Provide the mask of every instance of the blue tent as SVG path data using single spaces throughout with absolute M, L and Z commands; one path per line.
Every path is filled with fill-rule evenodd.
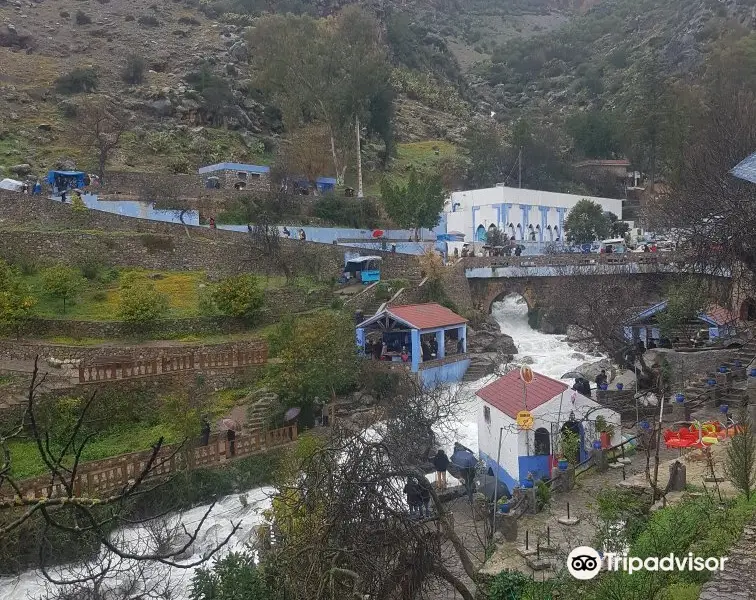
M 335 188 L 337 182 L 336 178 L 324 177 L 319 177 L 315 182 L 316 190 L 321 194 L 332 192 Z
M 78 171 L 49 171 L 47 178 L 47 182 L 54 188 L 59 190 L 68 189 L 76 189 L 83 188 L 84 186 L 85 173 Z

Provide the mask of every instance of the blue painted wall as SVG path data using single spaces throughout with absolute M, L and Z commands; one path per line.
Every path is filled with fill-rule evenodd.
M 521 480 L 526 480 L 529 472 L 532 472 L 536 481 L 544 476 L 550 477 L 550 455 L 540 455 L 538 456 L 521 456 L 518 458 L 519 470 L 519 475 Z
M 511 493 L 514 488 L 519 482 L 514 479 L 504 468 L 497 464 L 495 459 L 482 452 L 479 452 L 480 459 L 483 460 L 493 471 L 495 475 L 498 470 L 499 480 L 506 484 Z
M 470 359 L 463 360 L 447 364 L 432 368 L 424 369 L 419 372 L 423 386 L 428 387 L 434 387 L 443 383 L 452 383 L 461 381 L 470 364 Z

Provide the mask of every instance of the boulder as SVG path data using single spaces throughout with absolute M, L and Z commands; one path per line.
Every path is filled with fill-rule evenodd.
M 18 164 L 10 167 L 10 171 L 15 174 L 22 177 L 30 174 L 32 169 L 30 164 L 26 163 Z
M 238 62 L 244 62 L 248 59 L 249 53 L 248 47 L 245 42 L 241 41 L 237 41 L 229 48 L 228 53 L 231 57 Z
M 21 49 L 31 49 L 35 46 L 35 41 L 33 37 L 29 32 L 10 23 L 0 25 L 0 47 L 16 48 Z
M 588 381 L 593 382 L 602 369 L 605 369 L 610 380 L 611 380 L 612 369 L 612 365 L 609 359 L 603 359 L 593 362 L 587 362 L 577 368 L 576 371 L 580 372 Z
M 494 352 L 500 352 L 506 354 L 516 354 L 518 351 L 511 336 L 504 334 L 499 331 L 495 332 L 488 330 L 473 330 L 468 328 L 467 335 L 467 349 L 469 353 Z
M 148 108 L 152 111 L 158 116 L 169 116 L 174 113 L 173 107 L 169 99 L 162 98 L 148 103 Z
M 75 161 L 71 158 L 63 157 L 58 160 L 55 164 L 56 169 L 61 170 L 75 170 L 76 166 Z

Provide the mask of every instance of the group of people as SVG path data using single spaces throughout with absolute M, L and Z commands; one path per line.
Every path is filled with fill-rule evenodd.
M 591 388 L 590 383 L 586 377 L 577 377 L 572 387 L 572 389 L 586 397 L 591 398 Z M 596 376 L 595 381 L 597 389 L 601 389 L 602 385 L 608 385 L 608 377 L 605 369 L 601 369 L 600 373 Z
M 301 241 L 306 241 L 307 239 L 305 231 L 301 227 L 297 233 L 298 239 Z M 284 226 L 282 232 L 284 238 L 291 239 L 291 232 L 288 228 Z
M 430 504 L 431 493 L 430 485 L 425 477 L 420 478 L 409 476 L 403 489 L 408 504 L 411 517 L 424 518 L 431 517 Z M 453 464 L 443 449 L 439 449 L 434 456 L 430 459 L 436 474 L 435 486 L 438 491 L 447 489 L 447 471 Z M 461 478 L 468 496 L 471 502 L 475 489 L 476 466 L 471 466 L 464 468 L 454 464 L 455 470 L 451 473 L 456 477 Z M 467 452 L 474 455 L 473 451 L 456 441 L 454 445 L 454 452 Z
M 24 181 L 22 186 L 21 193 L 25 194 L 38 195 L 42 195 L 42 185 L 39 179 L 37 179 L 36 182 L 32 183 L 28 181 Z

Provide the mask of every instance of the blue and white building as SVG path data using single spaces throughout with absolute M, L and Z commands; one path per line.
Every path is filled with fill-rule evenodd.
M 538 247 L 553 242 L 562 241 L 565 220 L 571 209 L 581 200 L 586 199 L 599 204 L 605 212 L 614 213 L 618 218 L 622 218 L 622 200 L 499 186 L 491 188 L 452 192 L 445 208 L 446 230 L 464 233 L 466 242 L 484 242 L 489 228 L 498 227 L 512 238 L 526 246 L 532 245 Z
M 620 442 L 620 414 L 569 388 L 565 382 L 553 379 L 535 372 L 532 383 L 526 384 L 521 380 L 519 370 L 515 369 L 476 392 L 482 403 L 478 416 L 478 444 L 480 459 L 488 465 L 510 489 L 526 480 L 531 473 L 534 480 L 551 476 L 551 469 L 556 466 L 562 435 L 569 430 L 580 437 L 579 456 L 573 457 L 581 462 L 588 458 L 593 442 L 601 438 L 594 425 L 599 414 L 615 429 L 610 441 L 611 446 Z M 533 418 L 532 429 L 521 429 L 517 423 L 517 413 L 528 410 Z

